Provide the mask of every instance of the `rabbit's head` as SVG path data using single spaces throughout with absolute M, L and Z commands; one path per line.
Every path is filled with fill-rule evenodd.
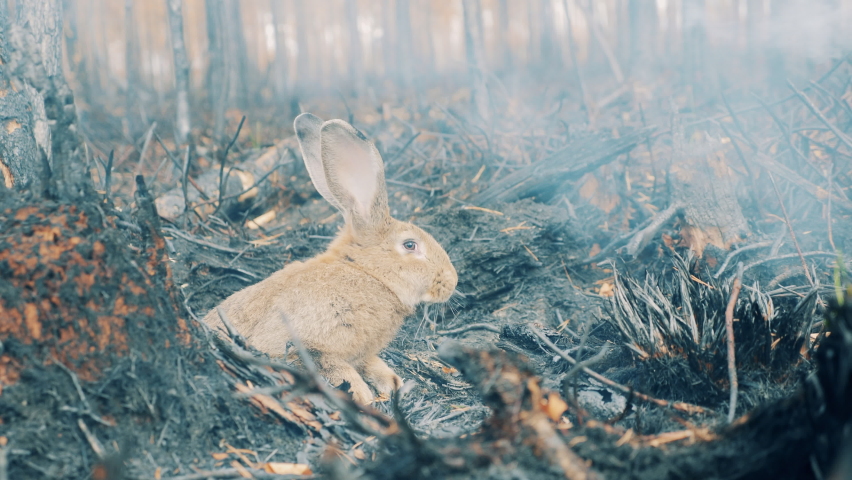
M 323 121 L 312 114 L 304 113 L 296 118 L 294 125 L 307 169 L 315 187 L 322 196 L 342 213 L 345 219 L 345 226 L 329 247 L 326 258 L 346 262 L 377 278 L 406 305 L 412 308 L 420 302 L 446 302 L 454 292 L 457 282 L 457 274 L 446 252 L 430 234 L 412 224 L 394 219 L 389 213 L 383 162 L 377 149 L 361 132 L 342 120 Z

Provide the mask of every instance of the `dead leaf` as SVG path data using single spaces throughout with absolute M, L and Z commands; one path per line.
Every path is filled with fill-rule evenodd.
M 229 453 L 223 452 L 218 452 L 216 453 L 212 453 L 211 456 L 216 460 L 223 460 L 229 457 Z
M 548 396 L 545 408 L 545 412 L 552 421 L 557 422 L 559 421 L 563 414 L 568 408 L 567 403 L 562 399 L 560 395 L 552 391 Z

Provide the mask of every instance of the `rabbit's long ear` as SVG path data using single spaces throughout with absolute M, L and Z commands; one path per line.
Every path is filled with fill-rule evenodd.
M 322 197 L 338 210 L 343 211 L 342 206 L 330 191 L 326 178 L 322 161 L 321 146 L 321 129 L 324 122 L 315 115 L 308 113 L 302 113 L 294 120 L 294 127 L 306 167 L 313 184 Z
M 348 222 L 355 228 L 356 233 L 366 233 L 380 229 L 390 220 L 384 173 L 383 161 L 377 149 L 361 132 L 342 120 L 330 120 L 323 124 L 321 130 L 321 155 L 327 182 L 332 195 L 340 204 Z

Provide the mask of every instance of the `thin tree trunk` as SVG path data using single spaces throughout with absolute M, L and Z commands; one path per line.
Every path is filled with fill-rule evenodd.
M 412 68 L 413 70 L 412 27 L 410 9 L 410 0 L 397 0 L 396 3 L 396 57 L 400 72 L 403 85 L 407 87 L 412 84 L 413 76 Z
M 295 4 L 296 24 L 297 62 L 297 84 L 300 90 L 306 88 L 313 77 L 311 69 L 313 64 L 311 60 L 311 53 L 308 48 L 308 31 L 313 23 L 308 21 L 305 9 L 305 5 L 302 0 L 294 0 Z
M 224 45 L 224 51 L 228 76 L 230 96 L 239 108 L 244 108 L 248 107 L 249 77 L 250 70 L 247 47 L 243 30 L 241 4 L 240 0 L 225 0 L 226 14 L 223 18 L 227 36 Z
M 539 3 L 540 25 L 540 54 L 543 65 L 550 66 L 558 65 L 558 59 L 555 53 L 554 43 L 553 20 L 552 16 L 553 12 L 551 0 L 543 0 Z
M 125 0 L 124 8 L 125 20 L 124 18 L 125 52 L 125 69 L 126 79 L 125 104 L 126 108 L 125 117 L 131 125 L 131 131 L 136 130 L 132 121 L 137 104 L 138 94 L 138 87 L 137 80 L 140 76 L 138 67 L 139 61 L 137 49 L 136 19 L 133 12 L 134 0 Z
M 473 102 L 479 116 L 484 120 L 488 120 L 490 116 L 489 109 L 489 98 L 485 78 L 485 66 L 483 38 L 480 28 L 478 0 L 462 0 L 464 18 L 466 51 L 470 74 L 473 85 Z
M 350 83 L 350 89 L 354 94 L 362 90 L 363 76 L 363 68 L 361 40 L 358 28 L 358 20 L 357 1 L 350 0 L 346 2 L 346 11 L 349 34 L 349 45 L 348 64 Z
M 205 4 L 207 28 L 209 64 L 207 75 L 207 91 L 210 108 L 213 114 L 213 138 L 218 141 L 222 138 L 225 122 L 225 113 L 227 106 L 229 87 L 228 89 L 227 61 L 224 46 L 224 0 L 207 0 Z
M 499 11 L 498 15 L 500 24 L 500 43 L 502 68 L 508 71 L 512 69 L 513 61 L 511 49 L 510 26 L 510 21 L 508 4 L 508 0 L 499 0 Z
M 629 42 L 630 47 L 629 60 L 630 69 L 643 64 L 656 52 L 657 33 L 659 24 L 656 0 L 628 0 Z M 668 5 L 670 9 L 674 7 Z
M 189 65 L 183 33 L 182 0 L 167 0 L 169 15 L 169 20 L 174 60 L 176 100 L 176 123 L 175 127 L 176 141 L 179 145 L 184 145 L 189 141 L 190 127 L 189 96 Z
M 286 47 L 286 39 L 284 26 L 287 15 L 286 9 L 284 3 L 279 0 L 273 0 L 271 3 L 272 15 L 275 34 L 275 56 L 273 62 L 272 70 L 273 78 L 272 85 L 276 103 L 283 103 L 287 97 L 288 91 L 288 78 L 287 73 L 288 59 Z

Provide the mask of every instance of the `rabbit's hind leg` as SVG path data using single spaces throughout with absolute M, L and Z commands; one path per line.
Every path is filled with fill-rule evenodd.
M 373 394 L 369 387 L 359 373 L 348 363 L 342 359 L 326 355 L 322 355 L 317 359 L 320 369 L 320 374 L 328 380 L 331 385 L 337 387 L 341 385 L 344 381 L 349 383 L 350 387 L 349 391 L 357 403 L 364 405 L 372 403 L 373 399 Z
M 373 385 L 379 392 L 389 394 L 393 391 L 400 388 L 403 383 L 402 379 L 382 360 L 375 355 L 366 359 L 361 368 L 361 372 L 366 381 Z

